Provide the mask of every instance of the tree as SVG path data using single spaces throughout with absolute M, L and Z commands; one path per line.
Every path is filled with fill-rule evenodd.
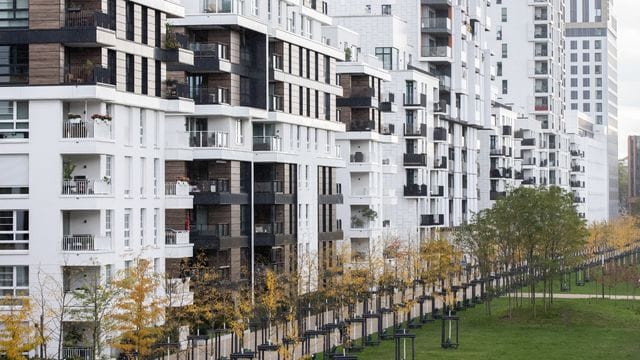
M 422 280 L 431 285 L 434 290 L 436 286 L 440 286 L 440 293 L 442 297 L 442 302 L 448 306 L 452 307 L 454 299 L 448 295 L 452 292 L 451 288 L 453 285 L 453 276 L 461 271 L 460 263 L 461 253 L 446 239 L 441 238 L 427 241 L 421 248 L 421 257 L 426 264 L 425 269 L 421 275 Z
M 120 289 L 113 286 L 111 282 L 106 279 L 102 279 L 100 272 L 90 272 L 83 289 L 75 290 L 73 293 L 78 306 L 70 310 L 69 313 L 78 317 L 80 320 L 88 323 L 91 330 L 91 346 L 94 360 L 100 357 L 107 345 L 108 341 L 107 335 L 110 333 L 114 326 L 116 304 L 115 303 L 118 298 Z
M 145 259 L 137 259 L 131 267 L 125 270 L 121 277 L 113 281 L 113 285 L 119 293 L 116 303 L 116 309 L 113 315 L 114 329 L 119 335 L 112 344 L 114 348 L 118 349 L 131 358 L 136 352 L 140 358 L 152 355 L 152 345 L 158 340 L 161 330 L 157 325 L 162 321 L 164 313 L 165 301 L 158 293 L 161 283 L 157 274 L 153 273 L 149 261 Z
M 7 306 L 9 310 L 0 312 L 0 324 L 4 324 L 0 329 L 0 352 L 9 360 L 26 360 L 27 358 L 24 353 L 34 350 L 40 343 L 40 336 L 36 333 L 35 328 L 30 325 L 29 319 L 31 310 L 30 301 L 26 299 L 10 297 L 5 297 L 1 299 L 1 304 Z

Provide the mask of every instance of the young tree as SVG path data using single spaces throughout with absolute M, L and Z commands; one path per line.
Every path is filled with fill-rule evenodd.
M 151 355 L 153 350 L 152 345 L 158 340 L 161 330 L 158 326 L 164 315 L 165 300 L 159 293 L 161 282 L 158 275 L 154 273 L 149 261 L 141 258 L 136 260 L 130 268 L 125 270 L 121 277 L 113 281 L 113 285 L 117 290 L 119 295 L 115 304 L 115 312 L 112 316 L 114 323 L 114 329 L 119 335 L 111 345 L 131 358 L 134 352 L 140 357 L 146 357 Z
M 0 352 L 9 360 L 26 360 L 27 358 L 22 354 L 34 350 L 40 343 L 40 338 L 29 321 L 31 308 L 29 299 L 25 299 L 10 297 L 0 298 L 0 303 L 8 307 L 8 311 L 4 311 L 0 312 L 0 324 L 4 324 L 0 329 Z

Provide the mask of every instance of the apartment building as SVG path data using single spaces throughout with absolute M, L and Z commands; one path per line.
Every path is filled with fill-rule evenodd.
M 520 185 L 523 179 L 522 160 L 516 153 L 516 142 L 521 143 L 515 137 L 513 128 L 519 115 L 513 108 L 495 101 L 492 107 L 491 126 L 479 131 L 480 143 L 489 146 L 481 146 L 479 150 L 479 167 L 478 180 L 480 195 L 479 209 L 490 208 L 496 200 L 503 197 L 512 189 Z
M 337 119 L 336 98 L 343 93 L 336 77 L 336 61 L 344 59 L 344 52 L 328 44 L 322 33 L 322 26 L 331 25 L 326 2 L 306 1 L 260 1 L 213 0 L 185 2 L 186 18 L 170 21 L 178 44 L 195 52 L 193 65 L 175 65 L 169 68 L 169 76 L 177 98 L 192 98 L 195 103 L 195 112 L 184 121 L 180 117 L 169 119 L 173 130 L 187 134 L 194 159 L 182 159 L 175 167 L 180 169 L 173 176 L 188 178 L 191 193 L 194 197 L 194 208 L 189 211 L 189 224 L 196 251 L 206 254 L 209 263 L 232 281 L 252 281 L 256 271 L 268 267 L 287 272 L 311 271 L 312 282 L 301 286 L 301 291 L 312 291 L 316 287 L 318 260 L 330 264 L 335 257 L 335 242 L 343 238 L 336 216 L 336 205 L 342 201 L 336 181 L 336 168 L 345 166 L 336 147 L 336 134 L 344 131 L 344 125 Z
M 629 136 L 627 141 L 628 143 L 628 157 L 620 162 L 626 162 L 626 166 L 628 169 L 628 200 L 629 204 L 627 204 L 629 211 L 633 211 L 633 206 L 638 202 L 638 198 L 640 198 L 640 136 Z
M 609 211 L 607 199 L 609 191 L 607 187 L 608 175 L 606 171 L 607 154 L 606 131 L 604 125 L 595 123 L 591 117 L 586 114 L 575 111 L 567 111 L 567 131 L 570 137 L 571 168 L 570 173 L 570 186 L 574 196 L 574 202 L 580 216 L 589 222 L 604 221 L 608 219 Z
M 390 95 L 398 99 L 398 112 L 389 116 L 390 121 L 401 126 L 403 130 L 397 148 L 387 147 L 390 153 L 406 152 L 398 163 L 404 165 L 404 170 L 393 177 L 394 187 L 404 195 L 399 201 L 392 224 L 397 227 L 399 236 L 420 239 L 428 235 L 433 228 L 457 226 L 468 220 L 470 215 L 478 209 L 478 183 L 479 129 L 490 125 L 491 103 L 491 56 L 486 37 L 491 28 L 487 1 L 464 1 L 454 2 L 446 1 L 397 1 L 392 4 L 382 1 L 338 1 L 340 11 L 329 9 L 336 23 L 352 29 L 361 35 L 361 53 L 376 55 L 393 77 L 388 87 Z
M 551 0 L 549 1 L 497 1 L 492 10 L 492 16 L 496 21 L 495 37 L 490 38 L 496 57 L 496 81 L 499 89 L 498 101 L 523 107 L 525 115 L 540 123 L 540 137 L 535 145 L 538 153 L 535 159 L 538 165 L 534 179 L 536 185 L 555 185 L 569 189 L 569 141 L 566 134 L 565 109 L 565 66 L 565 46 L 564 27 L 565 5 L 563 0 Z
M 187 232 L 168 230 L 170 211 L 192 207 L 192 200 L 181 182 L 165 181 L 165 162 L 173 156 L 165 151 L 165 119 L 169 113 L 177 117 L 193 112 L 192 100 L 167 100 L 164 82 L 167 63 L 193 63 L 192 52 L 166 47 L 164 25 L 167 19 L 184 16 L 183 7 L 171 1 L 139 2 L 108 0 L 87 2 L 41 1 L 12 1 L 4 13 L 0 33 L 4 74 L 0 79 L 0 106 L 2 113 L 0 136 L 0 196 L 2 247 L 0 254 L 3 295 L 45 299 L 45 307 L 55 309 L 43 313 L 48 342 L 49 355 L 58 351 L 58 328 L 62 327 L 62 338 L 73 332 L 83 335 L 73 343 L 64 341 L 62 356 L 70 356 L 90 341 L 91 329 L 82 317 L 67 314 L 60 323 L 51 317 L 60 312 L 62 293 L 69 293 L 67 301 L 73 303 L 72 291 L 89 287 L 95 279 L 108 280 L 140 258 L 148 259 L 153 265 L 153 270 L 168 277 L 167 291 L 171 296 L 171 306 L 185 305 L 193 301 L 186 282 L 176 270 L 181 259 L 193 255 Z M 111 355 L 108 348 L 96 356 Z
M 617 217 L 619 211 L 618 196 L 618 175 L 617 162 L 618 158 L 617 81 L 617 24 L 613 0 L 597 1 L 588 1 L 568 0 L 567 4 L 566 25 L 566 70 L 567 78 L 566 94 L 567 108 L 573 111 L 579 111 L 589 115 L 594 121 L 595 125 L 603 125 L 606 132 L 606 149 L 608 156 L 605 164 L 608 174 L 607 184 L 602 185 L 610 189 L 604 201 L 609 204 L 609 218 Z

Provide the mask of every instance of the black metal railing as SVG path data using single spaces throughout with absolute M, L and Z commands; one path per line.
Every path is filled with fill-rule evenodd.
M 112 80 L 112 73 L 111 69 L 99 65 L 84 64 L 80 65 L 69 65 L 65 66 L 64 84 L 93 84 L 102 83 L 115 85 Z
M 428 194 L 428 189 L 427 185 L 423 184 L 419 185 L 420 184 L 410 184 L 404 186 L 404 196 L 427 196 Z
M 69 28 L 83 28 L 100 27 L 110 29 L 112 29 L 112 24 L 111 17 L 107 14 L 103 13 L 99 11 L 91 10 L 84 10 L 70 11 L 70 10 L 65 13 L 65 26 Z

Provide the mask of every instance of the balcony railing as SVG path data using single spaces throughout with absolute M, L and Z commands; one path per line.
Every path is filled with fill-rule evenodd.
M 230 192 L 230 180 L 226 179 L 216 179 L 218 180 L 196 181 L 190 183 L 190 192 L 199 192 L 222 193 L 226 193 Z
M 179 181 L 175 182 L 165 182 L 165 195 L 170 196 L 182 196 L 184 197 L 189 196 L 189 191 L 190 187 L 188 182 L 184 181 Z
M 375 122 L 371 120 L 352 120 L 349 127 L 349 131 L 370 131 L 375 129 Z
M 64 235 L 62 241 L 62 251 L 102 251 L 111 249 L 111 238 L 109 237 L 96 236 L 87 234 L 80 234 L 76 235 Z
M 443 197 L 444 195 L 444 186 L 440 185 L 441 186 L 432 186 L 432 191 L 431 189 L 430 196 L 433 197 Z
M 229 60 L 229 49 L 228 45 L 219 43 L 189 43 L 189 50 L 193 51 L 195 57 L 212 57 L 227 60 Z
M 228 143 L 229 134 L 225 132 L 209 131 L 191 131 L 189 135 L 189 141 L 190 147 L 203 148 L 225 148 L 229 147 L 229 141 Z
M 189 231 L 185 230 L 181 230 L 165 229 L 165 245 L 182 245 L 189 244 Z
M 257 193 L 284 193 L 284 181 L 255 181 L 254 186 L 254 191 Z
M 253 141 L 253 151 L 282 151 L 282 141 L 280 137 L 274 136 L 254 136 Z
M 111 18 L 108 14 L 103 13 L 99 11 L 91 10 L 79 10 L 75 11 L 67 11 L 65 14 L 65 26 L 68 28 L 85 28 L 100 27 L 109 29 L 113 29 Z
M 434 141 L 446 141 L 447 139 L 447 129 L 442 127 L 435 127 L 434 130 L 433 135 Z
M 521 145 L 522 146 L 535 146 L 536 140 L 535 142 L 535 138 L 526 138 L 522 140 Z
M 282 222 L 276 222 L 274 223 L 267 223 L 263 224 L 257 223 L 255 225 L 255 233 L 258 234 L 273 234 L 275 235 L 280 234 L 284 234 L 284 223 Z
M 83 84 L 88 85 L 93 85 L 100 83 L 115 85 L 115 80 L 112 74 L 112 70 L 100 65 L 93 65 L 89 63 L 84 64 L 70 65 L 65 65 L 64 78 L 64 84 L 70 84 L 79 85 Z
M 405 153 L 403 157 L 403 161 L 405 166 L 427 166 L 427 154 L 413 154 Z
M 62 347 L 62 359 L 85 360 L 94 360 L 93 353 L 93 348 L 89 347 Z
M 283 65 L 282 56 L 278 54 L 272 54 L 271 57 L 271 68 L 275 70 L 279 70 L 282 71 L 283 69 Z
M 269 111 L 280 111 L 278 112 L 284 111 L 284 97 L 279 95 L 270 95 Z
M 425 124 L 404 124 L 404 135 L 407 136 L 427 136 L 427 125 Z
M 203 12 L 208 13 L 225 13 L 229 14 L 238 12 L 238 7 L 236 1 L 238 0 L 203 0 L 202 5 L 203 3 Z
M 226 105 L 230 104 L 230 92 L 228 88 L 218 87 L 198 87 L 194 88 L 188 88 L 188 97 L 194 100 L 196 105 Z
M 423 46 L 421 49 L 421 56 L 424 57 L 450 57 L 451 55 L 451 47 L 445 46 Z
M 422 29 L 435 30 L 447 30 L 451 29 L 451 20 L 446 17 L 430 17 L 426 18 L 422 18 L 421 25 L 422 23 Z
M 111 194 L 111 180 L 88 180 L 63 180 L 62 187 L 62 195 L 106 195 Z
M 202 236 L 207 236 L 226 237 L 230 236 L 230 224 L 198 224 L 193 229 L 196 234 Z
M 428 194 L 428 189 L 427 185 L 423 184 L 419 185 L 420 184 L 410 184 L 404 186 L 404 196 L 427 196 Z
M 439 169 L 446 169 L 448 165 L 446 156 L 441 156 L 443 157 L 437 158 L 434 161 L 434 168 Z
M 436 215 L 421 215 L 421 225 L 423 226 L 427 226 L 444 225 L 444 216 L 443 214 L 440 214 Z
M 65 119 L 63 122 L 63 138 L 93 138 L 112 139 L 112 120 L 91 119 L 87 120 L 73 119 Z

